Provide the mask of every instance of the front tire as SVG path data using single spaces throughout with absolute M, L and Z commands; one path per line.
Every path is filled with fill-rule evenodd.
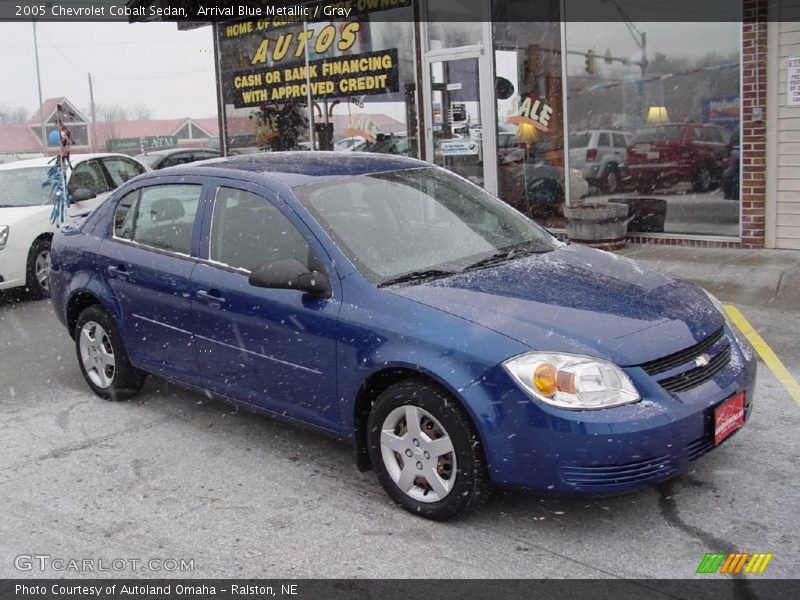
M 51 239 L 47 237 L 43 237 L 35 240 L 29 252 L 26 271 L 26 284 L 25 288 L 31 299 L 41 299 L 48 298 L 50 294 L 49 285 L 50 258 L 51 246 Z
M 616 194 L 619 190 L 621 176 L 619 170 L 615 167 L 610 167 L 606 172 L 602 180 L 601 187 L 604 193 L 609 194 Z
M 81 313 L 77 321 L 75 331 L 75 341 L 78 360 L 83 375 L 92 390 L 103 399 L 112 400 L 124 400 L 138 392 L 144 384 L 145 374 L 132 366 L 125 351 L 116 327 L 110 315 L 99 306 L 95 305 L 87 308 Z
M 371 461 L 380 482 L 390 497 L 409 512 L 433 520 L 443 521 L 461 516 L 478 506 L 490 495 L 491 485 L 481 443 L 471 421 L 458 402 L 438 388 L 422 380 L 407 380 L 391 386 L 376 401 L 369 416 L 368 427 L 368 448 Z

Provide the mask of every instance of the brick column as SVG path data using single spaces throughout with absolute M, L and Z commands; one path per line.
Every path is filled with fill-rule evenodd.
M 742 133 L 740 166 L 742 177 L 740 195 L 741 200 L 742 248 L 763 248 L 765 241 L 766 119 L 777 117 L 767 113 L 767 0 L 743 0 L 743 44 L 741 60 L 743 91 L 741 102 Z M 762 111 L 761 120 L 754 120 L 753 110 L 760 107 Z

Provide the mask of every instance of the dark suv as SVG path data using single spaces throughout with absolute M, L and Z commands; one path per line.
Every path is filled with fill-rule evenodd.
M 687 123 L 689 124 L 664 124 L 644 127 L 637 132 L 627 152 L 628 175 L 632 178 L 638 192 L 648 192 L 657 186 L 662 187 L 685 181 L 691 182 L 694 192 L 707 192 L 720 181 L 728 155 L 728 145 L 730 134 L 727 129 L 714 125 Z

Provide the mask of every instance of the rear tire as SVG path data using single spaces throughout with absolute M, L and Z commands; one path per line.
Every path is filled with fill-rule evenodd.
M 433 520 L 443 521 L 462 516 L 485 501 L 491 493 L 491 485 L 481 443 L 470 419 L 455 399 L 433 385 L 422 380 L 412 379 L 392 385 L 377 399 L 369 415 L 367 440 L 370 458 L 379 480 L 390 497 L 409 512 Z
M 132 396 L 140 390 L 147 375 L 132 366 L 125 351 L 116 327 L 110 315 L 97 304 L 83 310 L 77 320 L 75 330 L 75 342 L 78 361 L 84 377 L 95 394 L 106 400 L 123 400 Z
M 26 270 L 26 284 L 25 289 L 31 299 L 44 299 L 50 296 L 49 284 L 50 256 L 51 246 L 51 239 L 46 237 L 36 239 L 29 252 Z

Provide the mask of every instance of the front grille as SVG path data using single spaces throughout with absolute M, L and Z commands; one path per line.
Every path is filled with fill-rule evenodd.
M 671 369 L 693 360 L 704 353 L 723 337 L 724 333 L 722 327 L 720 329 L 701 342 L 691 347 L 668 356 L 645 363 L 639 366 L 643 369 L 650 375 L 654 375 Z
M 584 487 L 617 485 L 645 481 L 670 475 L 676 470 L 673 460 L 667 455 L 651 459 L 623 464 L 614 465 L 580 466 L 565 465 L 561 467 L 561 478 L 568 484 Z
M 687 447 L 688 460 L 692 463 L 716 447 L 715 445 L 713 436 L 707 435 L 688 444 Z
M 659 385 L 669 392 L 680 392 L 685 391 L 700 385 L 705 382 L 710 380 L 718 373 L 729 364 L 731 356 L 731 350 L 729 345 L 726 348 L 712 358 L 707 366 L 694 368 L 678 375 L 658 381 Z

